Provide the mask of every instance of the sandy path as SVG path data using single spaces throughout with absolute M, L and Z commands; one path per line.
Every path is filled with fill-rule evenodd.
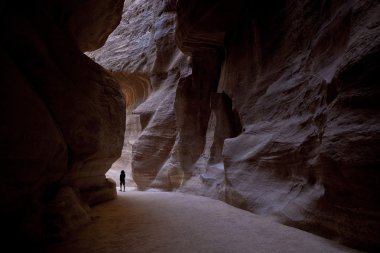
M 251 252 L 260 253 L 286 253 L 303 252 L 307 253 L 352 252 L 356 251 L 340 246 L 335 243 L 306 232 L 279 224 L 245 211 L 230 206 L 220 201 L 213 200 L 208 198 L 177 193 L 155 192 L 141 192 L 134 191 L 120 193 L 117 200 L 108 202 L 95 207 L 92 214 L 95 218 L 93 222 L 74 234 L 71 239 L 62 244 L 54 245 L 47 251 L 57 253 L 61 252 L 80 253 L 94 252 L 111 253 L 135 252 L 148 253 L 152 252 L 173 253 L 192 253 L 196 252 L 205 253 L 247 253 Z

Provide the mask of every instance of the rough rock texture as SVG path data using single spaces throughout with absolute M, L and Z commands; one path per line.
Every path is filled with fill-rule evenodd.
M 123 76 L 128 78 L 128 82 L 123 82 L 121 86 L 125 92 L 127 107 L 127 122 L 130 118 L 125 135 L 125 151 L 120 159 L 109 172 L 110 176 L 116 178 L 122 168 L 129 172 L 130 159 L 132 159 L 133 178 L 139 188 L 160 187 L 158 188 L 172 189 L 173 187 L 170 183 L 170 175 L 172 175 L 173 183 L 178 185 L 178 171 L 170 166 L 170 159 L 177 135 L 174 104 L 176 99 L 176 93 L 177 83 L 192 72 L 187 58 L 175 45 L 174 35 L 176 14 L 175 9 L 175 1 L 136 1 L 131 0 L 125 2 L 121 23 L 111 35 L 103 47 L 87 54 L 95 61 L 110 71 L 113 76 Z M 127 133 L 128 129 L 141 129 L 141 133 L 138 138 L 133 134 Z M 132 144 L 132 157 L 129 156 L 130 144 Z M 140 122 L 135 121 L 139 118 Z
M 122 1 L 39 1 L 19 2 L 3 0 L 0 6 L 2 37 L 0 42 L 1 86 L 1 107 L 0 142 L 1 176 L 0 191 L 1 197 L 0 216 L 5 220 L 2 225 L 7 228 L 6 240 L 15 238 L 19 241 L 28 243 L 42 239 L 48 234 L 58 235 L 77 224 L 83 213 L 83 221 L 87 220 L 85 211 L 75 211 L 77 204 L 91 205 L 115 197 L 115 184 L 106 180 L 104 174 L 121 153 L 125 123 L 124 100 L 117 83 L 103 68 L 92 61 L 80 51 L 101 46 L 110 31 L 119 23 L 122 6 Z M 70 225 L 54 226 L 51 217 Z
M 179 18 L 177 41 L 181 49 L 192 55 L 201 56 L 200 63 L 211 59 L 201 51 L 208 46 L 215 48 L 224 47 L 225 54 L 218 87 L 218 93 L 224 93 L 232 102 L 233 110 L 239 117 L 243 132 L 238 137 L 225 139 L 222 152 L 225 182 L 225 198 L 228 203 L 261 214 L 277 216 L 283 222 L 335 238 L 349 245 L 371 249 L 380 247 L 378 239 L 380 235 L 379 182 L 380 133 L 379 110 L 376 101 L 379 97 L 379 76 L 380 20 L 379 16 L 380 6 L 376 1 L 276 1 L 269 4 L 238 1 L 233 6 L 227 1 L 202 2 L 182 0 L 177 7 Z M 230 14 L 237 10 L 240 15 L 236 16 Z M 219 124 L 232 124 L 230 120 Z M 205 74 L 204 79 L 211 78 Z
M 380 35 L 379 4 L 375 1 L 269 1 L 203 1 L 199 0 L 151 1 L 127 1 L 120 25 L 103 47 L 90 56 L 114 74 L 121 73 L 126 76 L 135 75 L 148 78 L 150 90 L 139 82 L 131 82 L 131 102 L 127 109 L 140 116 L 142 133 L 132 146 L 132 165 L 133 177 L 139 189 L 156 188 L 186 192 L 213 197 L 255 213 L 277 217 L 279 221 L 338 240 L 348 245 L 375 251 L 380 247 L 378 239 L 380 235 L 379 178 L 380 132 L 379 111 L 376 101 L 379 97 L 379 59 Z M 175 25 L 175 11 L 179 14 L 175 39 L 173 33 Z M 186 55 L 191 56 L 191 61 L 177 49 L 177 45 Z

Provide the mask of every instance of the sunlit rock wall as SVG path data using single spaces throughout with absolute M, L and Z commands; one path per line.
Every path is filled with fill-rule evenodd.
M 268 3 L 240 1 L 213 1 L 209 2 L 180 0 L 177 5 L 178 19 L 177 41 L 180 48 L 187 53 L 200 58 L 198 63 L 193 59 L 193 72 L 211 57 L 203 52 L 206 47 L 221 48 L 225 52 L 217 89 L 217 93 L 231 101 L 229 120 L 218 121 L 219 116 L 210 117 L 208 130 L 201 142 L 205 147 L 205 158 L 211 153 L 210 135 L 216 136 L 215 129 L 227 124 L 234 125 L 241 123 L 241 134 L 238 127 L 232 132 L 222 135 L 218 145 L 222 147 L 220 163 L 210 162 L 197 181 L 193 179 L 187 182 L 216 185 L 225 184 L 225 201 L 231 204 L 264 215 L 273 215 L 283 222 L 339 240 L 349 245 L 374 250 L 379 247 L 380 227 L 380 189 L 379 185 L 380 129 L 379 109 L 376 102 L 379 98 L 379 85 L 380 11 L 379 3 L 374 1 L 272 1 Z M 204 82 L 215 75 L 215 70 L 209 74 L 204 73 L 201 78 Z M 209 109 L 203 109 L 204 116 L 209 114 Z M 184 183 L 181 189 L 189 190 Z M 197 170 L 199 162 L 192 167 Z M 218 169 L 220 177 L 215 179 Z
M 2 225 L 7 234 L 2 236 L 2 242 L 17 242 L 12 247 L 32 246 L 32 242 L 60 237 L 65 233 L 89 221 L 88 207 L 96 203 L 114 198 L 116 194 L 114 184 L 106 179 L 104 175 L 121 153 L 125 123 L 124 100 L 117 82 L 100 66 L 89 59 L 82 51 L 94 49 L 102 46 L 110 32 L 117 26 L 121 17 L 122 1 L 41 1 L 2 1 L 0 7 L 0 25 L 3 35 L 0 41 L 1 85 L 0 163 L 1 173 L 0 193 L 1 197 L 0 216 L 4 221 Z
M 127 77 L 131 76 L 145 78 L 146 82 L 142 83 L 137 78 L 133 79 L 129 78 L 128 85 L 120 84 L 125 92 L 127 120 L 131 117 L 133 118 L 127 125 L 123 155 L 118 162 L 114 164 L 108 174 L 117 179 L 121 169 L 129 171 L 131 164 L 133 172 L 132 176 L 137 185 L 141 189 L 153 187 L 169 189 L 173 188 L 168 180 L 169 174 L 177 181 L 177 172 L 172 169 L 167 170 L 164 166 L 170 158 L 177 135 L 177 129 L 174 106 L 176 95 L 177 83 L 185 77 L 189 76 L 191 72 L 189 57 L 184 55 L 176 46 L 174 36 L 176 20 L 175 1 L 162 0 L 158 1 L 125 1 L 121 23 L 111 35 L 103 47 L 87 54 L 93 59 L 107 69 L 113 75 L 123 75 Z M 128 131 L 129 126 L 132 129 L 140 129 L 141 133 L 136 140 L 135 130 Z
M 370 250 L 378 248 L 379 226 L 379 148 L 380 126 L 377 100 L 379 96 L 378 82 L 379 59 L 379 4 L 374 1 L 271 1 L 265 4 L 261 1 L 185 1 L 127 1 L 120 25 L 102 48 L 93 53 L 92 57 L 113 74 L 144 76 L 150 83 L 144 89 L 138 81 L 130 83 L 128 90 L 127 112 L 140 117 L 141 133 L 132 145 L 132 177 L 140 189 L 156 188 L 164 190 L 175 190 L 212 197 L 256 213 L 276 217 L 279 221 L 341 241 L 352 246 Z
M 110 178 L 116 182 L 118 189 L 120 185 L 120 174 L 123 169 L 126 176 L 125 181 L 127 187 L 137 187 L 132 177 L 132 169 L 131 165 L 132 163 L 132 147 L 135 142 L 141 133 L 140 115 L 127 113 L 126 118 L 126 124 L 124 138 L 124 142 L 122 152 L 120 158 L 112 164 L 111 168 L 107 171 L 106 176 Z

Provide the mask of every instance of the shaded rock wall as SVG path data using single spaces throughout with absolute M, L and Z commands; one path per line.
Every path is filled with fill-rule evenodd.
M 274 1 L 269 4 L 240 1 L 233 5 L 240 15 L 230 19 L 229 1 L 220 1 L 206 4 L 201 1 L 179 1 L 177 41 L 182 50 L 193 55 L 199 55 L 200 48 L 211 46 L 215 48 L 224 47 L 225 54 L 218 87 L 218 93 L 224 93 L 232 100 L 232 107 L 240 119 L 243 132 L 234 138 L 225 138 L 222 153 L 224 170 L 225 200 L 231 204 L 257 213 L 279 217 L 280 221 L 334 238 L 338 238 L 349 245 L 369 249 L 379 247 L 378 240 L 380 229 L 379 189 L 378 182 L 380 124 L 378 107 L 375 102 L 379 97 L 379 57 L 379 4 L 371 1 Z M 208 61 L 207 56 L 199 61 Z M 224 34 L 223 39 L 215 39 Z
M 139 189 L 155 188 L 180 191 L 213 197 L 253 212 L 275 217 L 281 222 L 317 233 L 363 249 L 374 250 L 379 247 L 378 241 L 380 220 L 378 179 L 380 123 L 376 101 L 379 96 L 379 79 L 376 73 L 379 69 L 379 4 L 374 1 L 271 1 L 267 3 L 260 1 L 162 1 L 127 1 L 120 26 L 101 49 L 92 56 L 99 63 L 114 73 L 149 76 L 151 90 L 146 98 L 133 100 L 133 114 L 139 114 L 142 132 L 132 146 L 132 175 Z M 130 89 L 141 89 L 137 81 Z M 180 52 L 177 46 L 192 60 Z M 179 14 L 176 21 L 174 10 Z
M 106 71 L 83 54 L 80 50 L 87 50 L 102 46 L 107 36 L 119 24 L 123 1 L 41 1 L 28 2 L 2 1 L 1 7 L 1 27 L 4 35 L 0 41 L 1 67 L 1 147 L 1 216 L 5 221 L 6 232 L 5 241 L 14 237 L 21 241 L 37 241 L 50 236 L 59 236 L 73 228 L 88 221 L 87 206 L 116 197 L 115 184 L 106 180 L 104 175 L 114 161 L 120 156 L 125 125 L 124 100 L 117 83 Z

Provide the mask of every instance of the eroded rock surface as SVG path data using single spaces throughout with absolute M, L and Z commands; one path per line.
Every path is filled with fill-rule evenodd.
M 350 2 L 280 1 L 271 4 L 238 2 L 233 8 L 239 8 L 240 18 L 228 19 L 230 15 L 228 0 L 208 5 L 200 1 L 179 1 L 179 20 L 177 40 L 184 51 L 198 55 L 199 48 L 206 45 L 218 47 L 222 44 L 226 51 L 218 87 L 218 93 L 224 92 L 232 101 L 232 108 L 239 117 L 243 132 L 234 138 L 225 139 L 222 152 L 225 175 L 225 197 L 227 202 L 260 214 L 277 216 L 286 223 L 336 238 L 340 238 L 344 243 L 364 247 L 379 247 L 378 240 L 380 228 L 379 195 L 379 147 L 380 133 L 379 110 L 375 102 L 379 97 L 379 57 L 380 33 L 379 4 L 372 1 L 354 1 Z M 220 16 L 222 20 L 229 20 L 228 24 L 215 22 Z M 214 40 L 218 35 L 224 32 L 224 40 Z
M 152 187 L 172 189 L 182 177 L 177 175 L 182 173 L 181 166 L 172 167 L 171 162 L 178 164 L 176 160 L 171 159 L 177 136 L 177 127 L 174 107 L 176 96 L 177 83 L 181 80 L 191 77 L 191 68 L 188 56 L 184 55 L 176 46 L 174 36 L 176 15 L 174 1 L 125 1 L 122 20 L 120 24 L 111 35 L 103 47 L 93 52 L 87 53 L 90 57 L 110 71 L 113 76 L 121 74 L 128 77 L 132 76 L 145 77 L 146 83 L 135 79 L 129 79 L 128 84 L 121 84 L 126 93 L 127 113 L 139 118 L 141 122 L 136 122 L 137 128 L 141 128 L 141 133 L 138 138 L 132 137 L 126 132 L 127 142 L 132 144 L 132 162 L 133 178 L 137 185 L 141 189 Z M 117 174 L 123 167 L 129 171 L 129 163 L 117 163 L 118 169 L 113 170 L 112 174 Z M 122 159 L 130 160 L 127 153 Z
M 179 1 L 174 1 L 127 1 L 120 26 L 101 49 L 90 56 L 114 74 L 147 76 L 151 88 L 149 92 L 138 82 L 133 82 L 129 89 L 134 92 L 132 105 L 127 108 L 139 115 L 142 132 L 132 146 L 132 164 L 133 178 L 140 189 L 155 188 L 180 191 L 213 197 L 255 213 L 277 217 L 281 222 L 339 240 L 348 245 L 370 250 L 379 248 L 380 215 L 379 200 L 379 161 L 380 117 L 376 101 L 379 97 L 379 55 L 380 35 L 379 4 L 375 1 L 272 1 L 268 3 L 257 1 Z M 173 33 L 176 26 L 176 38 Z
M 121 155 L 117 161 L 113 163 L 110 169 L 105 175 L 115 181 L 118 187 L 120 186 L 120 173 L 124 169 L 126 177 L 125 179 L 127 187 L 137 187 L 132 177 L 132 166 L 131 168 L 132 160 L 132 147 L 135 142 L 140 135 L 142 130 L 141 128 L 140 117 L 138 114 L 126 114 L 126 124 L 124 138 L 124 143 Z
M 101 46 L 109 34 L 120 21 L 122 1 L 40 1 L 27 2 L 1 1 L 1 26 L 3 34 L 0 44 L 1 64 L 1 149 L 1 216 L 6 222 L 2 225 L 8 229 L 5 238 L 23 242 L 19 246 L 43 239 L 48 235 L 60 236 L 61 232 L 79 225 L 88 220 L 84 211 L 74 211 L 80 201 L 89 206 L 115 197 L 115 184 L 106 180 L 104 174 L 121 153 L 125 123 L 125 104 L 117 82 L 100 66 L 83 54 L 81 50 L 87 50 Z M 58 225 L 53 223 L 65 221 Z

